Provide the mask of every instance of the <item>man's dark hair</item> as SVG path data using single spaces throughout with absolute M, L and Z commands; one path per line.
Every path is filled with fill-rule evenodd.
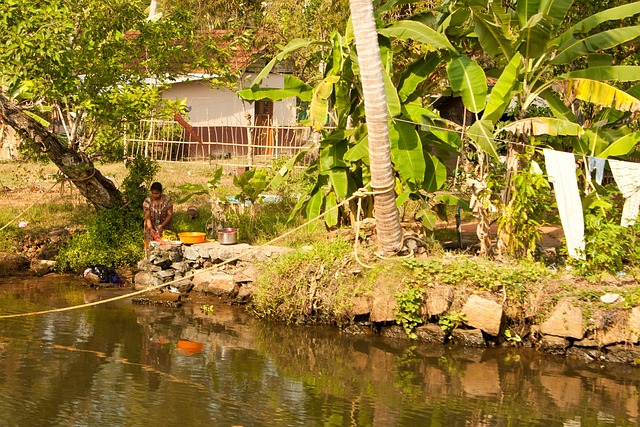
M 161 183 L 157 182 L 153 182 L 150 188 L 151 192 L 152 191 L 156 190 L 154 191 L 162 192 L 163 188 Z

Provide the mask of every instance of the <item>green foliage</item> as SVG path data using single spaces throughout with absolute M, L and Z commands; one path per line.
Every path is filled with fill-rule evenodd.
M 77 233 L 72 238 L 60 251 L 56 259 L 56 267 L 59 272 L 78 272 L 89 266 L 100 264 L 116 267 L 135 263 L 144 257 L 143 240 L 143 231 L 139 212 L 119 209 L 99 211 L 95 216 L 88 221 L 84 232 Z
M 215 308 L 213 305 L 207 304 L 203 304 L 200 308 L 202 312 L 206 315 L 210 315 L 214 314 Z
M 340 238 L 317 243 L 312 246 L 271 260 L 263 266 L 264 273 L 258 278 L 252 304 L 253 311 L 257 316 L 289 322 L 302 322 L 313 321 L 323 323 L 332 323 L 341 319 L 347 320 L 347 303 L 352 297 L 360 295 L 365 289 L 366 283 L 360 282 L 350 273 L 344 271 L 350 260 L 351 244 L 346 240 Z
M 396 318 L 396 322 L 403 327 L 410 339 L 418 339 L 414 331 L 417 325 L 423 323 L 422 312 L 423 297 L 425 292 L 424 288 L 412 281 L 403 291 L 398 291 L 395 295 L 397 303 L 397 307 L 395 311 Z
M 140 156 L 136 156 L 125 161 L 125 166 L 128 170 L 128 174 L 124 179 L 120 188 L 128 205 L 133 209 L 141 211 L 141 207 L 144 200 L 148 195 L 150 187 L 154 177 L 159 169 L 159 165 L 151 159 Z
M 267 172 L 263 169 L 250 168 L 239 176 L 234 176 L 233 181 L 234 185 L 240 190 L 236 197 L 241 204 L 244 204 L 245 200 L 248 200 L 252 205 L 259 200 L 259 196 L 267 188 Z
M 505 339 L 511 344 L 514 346 L 516 346 L 522 342 L 522 339 L 519 334 L 515 333 L 508 329 L 507 328 L 504 332 Z
M 466 315 L 455 311 L 451 311 L 451 312 L 445 315 L 440 316 L 438 323 L 444 332 L 445 331 L 448 335 L 455 329 L 466 321 Z
M 429 282 L 459 286 L 474 286 L 492 291 L 504 289 L 508 292 L 513 291 L 527 284 L 541 281 L 549 275 L 548 271 L 542 264 L 525 261 L 512 265 L 501 264 L 497 265 L 477 259 L 469 259 L 464 257 L 445 260 L 422 260 L 410 259 L 403 263 L 409 268 L 420 283 Z
M 611 184 L 604 187 L 597 186 L 583 201 L 585 212 L 584 220 L 585 226 L 585 240 L 584 259 L 577 259 L 571 258 L 567 261 L 574 267 L 576 274 L 595 279 L 607 273 L 614 273 L 635 268 L 640 266 L 640 224 L 624 227 L 620 225 L 622 213 L 621 209 L 624 201 L 616 185 Z
M 498 218 L 499 234 L 504 238 L 509 254 L 513 256 L 521 256 L 533 258 L 537 243 L 541 238 L 541 232 L 540 228 L 548 218 L 553 204 L 553 199 L 549 182 L 536 162 L 532 160 L 529 166 L 517 172 L 513 180 L 514 193 L 511 199 L 503 209 L 503 214 Z

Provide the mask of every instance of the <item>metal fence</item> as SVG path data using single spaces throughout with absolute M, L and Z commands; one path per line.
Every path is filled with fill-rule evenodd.
M 299 126 L 245 126 L 223 125 L 192 126 L 176 121 L 143 120 L 138 123 L 127 127 L 124 138 L 124 156 L 142 156 L 159 161 L 174 162 L 215 161 L 219 164 L 234 166 L 254 166 L 269 163 L 274 159 L 293 156 L 299 151 L 317 144 L 320 135 L 309 127 Z

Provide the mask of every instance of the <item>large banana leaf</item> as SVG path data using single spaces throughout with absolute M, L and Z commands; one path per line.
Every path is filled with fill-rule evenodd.
M 517 43 L 519 52 L 526 58 L 536 58 L 542 55 L 547 49 L 547 45 L 552 36 L 553 28 L 553 24 L 550 18 L 543 14 L 539 13 L 532 16 L 522 28 L 519 39 Z
M 625 155 L 629 153 L 633 150 L 640 139 L 640 131 L 636 132 L 630 133 L 618 139 L 612 143 L 604 150 L 597 156 L 604 158 L 615 156 L 621 156 Z
M 389 117 L 397 117 L 401 112 L 401 103 L 396 89 L 388 73 L 383 68 L 383 78 L 385 87 L 385 91 L 387 107 Z
M 361 160 L 367 165 L 369 165 L 369 156 L 368 139 L 368 135 L 366 131 L 366 125 L 364 122 L 357 130 L 363 129 L 359 132 L 356 132 L 355 137 L 356 143 L 352 147 L 348 149 L 343 158 L 346 161 L 351 162 L 355 162 Z
M 346 168 L 335 168 L 328 171 L 329 179 L 337 197 L 343 199 L 347 197 L 349 188 L 349 182 Z
M 476 143 L 479 148 L 494 159 L 499 159 L 493 133 L 494 126 L 490 121 L 480 120 L 472 124 L 467 131 L 467 136 Z
M 489 15 L 478 12 L 476 13 L 475 30 L 479 41 L 484 50 L 492 57 L 503 56 L 509 60 L 513 54 L 513 50 L 512 41 L 507 38 L 507 34 L 499 23 L 495 23 Z
M 422 189 L 428 193 L 432 193 L 440 189 L 446 180 L 447 174 L 446 166 L 436 157 L 429 153 L 425 152 L 424 154 L 425 162 L 425 176 L 422 185 Z
M 533 117 L 515 121 L 500 129 L 496 133 L 503 131 L 508 131 L 513 133 L 531 135 L 535 136 L 542 135 L 551 135 L 555 136 L 559 135 L 576 136 L 582 135 L 584 131 L 580 125 L 563 119 L 543 117 Z
M 387 27 L 377 30 L 383 36 L 405 40 L 413 40 L 431 46 L 436 50 L 441 49 L 446 49 L 455 53 L 456 49 L 450 42 L 446 36 L 419 22 L 405 20 L 394 23 Z
M 565 93 L 572 97 L 599 105 L 614 108 L 618 110 L 634 112 L 640 111 L 640 100 L 619 89 L 605 83 L 599 81 L 586 79 L 571 79 L 562 82 Z
M 568 63 L 581 56 L 589 53 L 608 49 L 625 43 L 629 43 L 637 40 L 640 36 L 640 25 L 612 29 L 595 34 L 582 39 L 569 39 L 558 48 L 557 56 L 549 62 L 555 65 L 564 64 Z
M 617 21 L 634 16 L 640 12 L 640 2 L 634 2 L 609 9 L 597 13 L 588 17 L 572 26 L 559 37 L 555 43 L 559 46 L 564 44 L 573 37 L 574 34 L 586 34 L 599 25 L 608 21 Z
M 541 2 L 539 11 L 550 17 L 554 26 L 554 27 L 558 27 L 564 20 L 567 13 L 570 7 L 574 0 L 542 0 Z
M 347 166 L 344 161 L 344 156 L 347 150 L 347 141 L 344 139 L 337 141 L 326 144 L 320 151 L 319 154 L 320 172 L 326 172 L 334 168 L 342 168 Z M 328 140 L 324 140 L 323 144 L 327 141 Z
M 489 121 L 495 124 L 501 117 L 511 101 L 515 90 L 519 82 L 518 74 L 522 68 L 522 56 L 517 52 L 504 69 L 490 93 L 483 115 L 483 120 Z
M 389 128 L 389 132 L 391 148 L 391 157 L 395 166 L 404 182 L 420 185 L 425 175 L 425 161 L 421 142 L 417 132 L 412 124 L 404 122 L 393 121 Z
M 330 192 L 325 199 L 325 205 L 323 210 L 327 213 L 324 217 L 324 220 L 328 228 L 329 227 L 335 227 L 338 223 L 338 209 L 334 209 L 337 205 L 336 199 L 336 195 L 334 192 Z
M 516 3 L 516 10 L 521 27 L 524 27 L 529 20 L 535 15 L 539 13 L 541 0 L 518 0 Z
M 440 62 L 440 58 L 438 54 L 434 53 L 428 53 L 425 58 L 421 58 L 410 65 L 402 75 L 398 87 L 398 95 L 401 101 L 405 101 L 412 95 L 413 95 L 418 85 L 424 81 L 436 68 Z
M 640 80 L 640 66 L 601 66 L 599 67 L 592 67 L 584 69 L 572 71 L 561 75 L 559 78 L 564 80 L 580 78 L 601 81 L 610 81 L 627 82 Z
M 261 71 L 255 78 L 251 85 L 252 86 L 258 86 L 264 78 L 268 76 L 268 75 L 276 64 L 284 59 L 287 55 L 296 50 L 313 45 L 321 45 L 331 47 L 330 43 L 322 41 L 315 41 L 303 39 L 294 39 L 289 42 L 282 50 L 279 54 L 274 57 Z
M 477 63 L 466 56 L 461 56 L 451 60 L 447 66 L 447 72 L 452 90 L 457 93 L 460 93 L 464 104 L 467 109 L 474 113 L 478 113 L 484 108 L 487 92 L 487 88 L 486 77 L 484 71 Z
M 306 217 L 308 220 L 312 220 L 316 218 L 320 215 L 323 205 L 324 198 L 323 197 L 322 189 L 320 188 L 313 194 L 311 196 L 307 203 L 306 210 Z M 310 223 L 307 227 L 308 231 L 312 231 L 317 225 L 317 221 L 315 221 Z
M 285 75 L 283 88 L 261 88 L 257 86 L 241 90 L 237 92 L 238 96 L 244 100 L 251 101 L 266 99 L 273 101 L 280 101 L 280 100 L 292 97 L 297 97 L 308 103 L 311 99 L 313 88 L 297 78 L 289 75 Z
M 310 118 L 314 127 L 317 129 L 322 129 L 325 125 L 327 121 L 328 111 L 328 99 L 333 91 L 333 85 L 339 80 L 339 76 L 331 75 L 322 80 L 314 90 L 310 106 Z
M 577 117 L 551 89 L 547 89 L 539 95 L 546 101 L 555 117 L 576 123 L 578 122 Z

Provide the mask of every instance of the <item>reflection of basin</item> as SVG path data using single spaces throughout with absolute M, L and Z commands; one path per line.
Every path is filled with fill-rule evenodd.
M 187 244 L 203 243 L 205 241 L 206 233 L 202 232 L 181 232 L 177 234 L 179 238 L 182 243 Z
M 204 346 L 202 343 L 185 340 L 180 340 L 177 344 L 178 351 L 184 354 L 195 354 L 203 352 Z

